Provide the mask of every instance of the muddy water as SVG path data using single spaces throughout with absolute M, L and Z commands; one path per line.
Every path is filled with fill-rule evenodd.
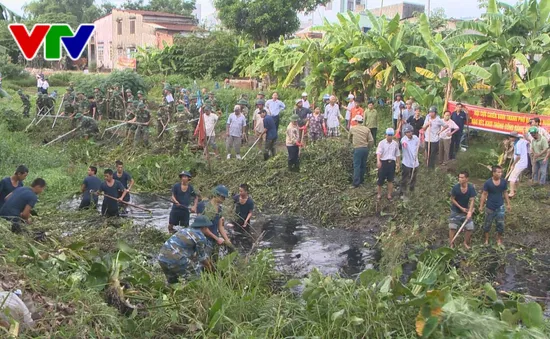
M 252 221 L 252 229 L 245 231 L 228 227 L 230 236 L 240 252 L 247 253 L 257 243 L 256 248 L 271 249 L 275 257 L 277 269 L 298 277 L 305 275 L 315 267 L 325 274 L 338 274 L 348 277 L 353 277 L 365 269 L 373 268 L 379 258 L 379 252 L 365 248 L 365 243 L 373 245 L 376 240 L 369 234 L 362 233 L 340 229 L 329 229 L 317 227 L 297 217 L 264 214 L 255 216 Z M 133 208 L 129 209 L 128 217 L 132 218 L 137 223 L 151 226 L 163 231 L 167 231 L 167 226 L 171 203 L 153 196 L 143 195 L 132 195 L 132 203 L 152 210 L 151 214 Z M 64 203 L 62 207 L 68 209 L 78 209 L 79 201 L 77 197 Z M 263 232 L 263 237 L 258 239 Z

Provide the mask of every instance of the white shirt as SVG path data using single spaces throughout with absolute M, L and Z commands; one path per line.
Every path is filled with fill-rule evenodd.
M 402 101 L 396 102 L 398 101 L 394 101 L 393 106 L 392 104 L 393 119 L 399 119 L 399 116 L 401 112 L 400 107 L 401 105 L 405 105 L 406 104 Z
M 325 107 L 324 119 L 328 120 L 327 121 L 327 128 L 336 128 L 340 126 L 339 117 L 340 113 L 339 106 L 336 104 L 333 105 L 329 104 Z
M 46 80 L 42 82 L 42 87 L 40 87 L 46 90 L 50 87 L 49 86 L 48 80 L 47 82 Z
M 520 169 L 524 169 L 528 167 L 528 144 L 526 140 L 522 138 L 515 144 L 514 148 L 515 152 L 515 157 L 520 156 L 520 159 L 515 168 Z
M 446 140 L 451 139 L 452 137 L 451 132 L 452 134 L 452 130 L 455 130 L 460 128 L 458 126 L 453 120 L 449 119 L 448 121 L 444 121 L 448 127 L 448 128 L 441 132 L 440 137 L 441 139 Z
M 348 104 L 345 116 L 345 120 L 350 120 L 351 116 L 351 111 L 356 105 L 355 101 L 353 101 Z
M 208 115 L 204 114 L 205 128 L 207 137 L 215 137 L 215 126 L 219 118 L 217 114 L 211 113 Z
M 405 166 L 409 168 L 415 168 L 419 166 L 418 156 L 418 152 L 420 141 L 420 139 L 414 134 L 410 140 L 406 135 L 401 140 L 403 156 L 402 163 Z
M 278 116 L 281 111 L 285 109 L 285 104 L 280 100 L 274 100 L 270 99 L 265 103 L 265 107 L 269 114 L 273 116 Z
M 43 82 L 41 79 L 37 79 L 37 88 L 42 88 Z
M 378 155 L 380 155 L 380 160 L 391 160 L 396 161 L 397 157 L 401 156 L 400 155 L 399 147 L 398 143 L 394 140 L 392 140 L 390 144 L 387 140 L 388 139 L 383 139 L 383 140 L 379 142 L 376 153 Z
M 310 108 L 310 104 L 308 100 L 306 100 L 302 99 L 302 107 L 306 108 Z
M 433 119 L 432 119 L 428 116 L 427 116 L 423 127 L 427 133 L 426 132 L 425 141 L 428 142 L 439 142 L 440 138 L 439 134 L 442 126 L 445 126 L 446 124 L 444 121 L 437 116 Z M 431 123 L 429 128 L 427 127 L 429 123 Z
M 166 101 L 169 103 L 173 102 L 174 100 L 172 94 L 168 94 L 166 97 Z

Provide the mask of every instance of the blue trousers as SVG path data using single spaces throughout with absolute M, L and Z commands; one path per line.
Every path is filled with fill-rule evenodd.
M 353 186 L 357 187 L 358 186 L 364 183 L 364 179 L 366 172 L 366 165 L 369 151 L 367 147 L 354 148 L 353 159 L 354 172 L 353 177 Z

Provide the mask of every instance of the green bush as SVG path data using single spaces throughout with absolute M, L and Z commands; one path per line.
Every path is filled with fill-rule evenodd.
M 18 78 L 24 70 L 23 67 L 20 66 L 11 62 L 9 55 L 5 54 L 0 54 L 0 74 L 1 72 L 3 78 L 7 79 Z
M 85 95 L 92 95 L 94 87 L 99 86 L 101 90 L 105 93 L 108 87 L 118 83 L 124 90 L 131 89 L 134 94 L 139 90 L 146 92 L 148 88 L 142 76 L 131 70 L 125 70 L 121 71 L 113 71 L 107 75 L 99 74 L 81 74 L 75 78 L 75 89 L 84 92 Z
M 8 131 L 12 132 L 16 131 L 20 131 L 24 130 L 26 126 L 26 122 L 22 118 L 21 112 L 17 112 L 13 109 L 9 107 L 3 105 L 0 109 L 0 117 L 4 122 Z

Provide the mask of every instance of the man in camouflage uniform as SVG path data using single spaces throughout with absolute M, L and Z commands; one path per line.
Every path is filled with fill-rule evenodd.
M 166 129 L 169 122 L 170 122 L 170 118 L 169 113 L 164 104 L 161 104 L 157 112 L 157 134 L 161 139 L 167 132 L 164 130 Z
M 172 95 L 173 89 L 170 87 L 165 87 L 164 90 L 164 97 L 163 102 L 167 109 L 171 117 L 174 116 L 175 110 L 175 102 L 173 94 Z
M 36 105 L 36 116 L 42 115 L 43 113 L 43 98 L 42 100 L 43 95 L 40 93 L 37 94 Z
M 77 113 L 81 113 L 81 114 L 85 115 L 89 107 L 89 103 L 84 94 L 82 91 L 78 91 L 80 92 L 77 92 L 77 96 L 76 105 Z
M 97 120 L 100 121 L 102 117 L 105 112 L 106 106 L 105 98 L 99 87 L 95 87 L 94 90 L 94 97 L 97 107 Z
M 139 102 L 136 100 L 134 101 L 128 101 L 126 105 L 125 121 L 134 121 L 136 117 L 136 113 L 138 109 Z M 127 131 L 126 134 L 126 138 L 131 138 L 134 134 L 137 128 L 137 126 L 138 125 L 129 123 L 125 126 Z
M 64 110 L 63 114 L 70 117 L 73 117 L 75 113 L 75 99 L 76 99 L 73 93 L 73 91 L 71 87 L 67 87 L 66 89 L 66 93 L 64 94 L 63 99 Z
M 42 99 L 43 101 L 43 108 L 42 113 L 45 114 L 55 114 L 54 109 L 55 111 L 55 101 L 53 97 L 47 95 L 43 95 Z
M 90 136 L 96 136 L 99 132 L 98 124 L 93 118 L 85 116 L 81 113 L 77 113 L 74 118 L 73 122 L 74 121 L 78 123 L 78 130 L 80 137 L 83 137 L 87 141 Z
M 189 94 L 189 90 L 185 89 L 184 88 L 183 99 L 183 103 L 188 110 L 190 107 L 190 101 Z
M 74 82 L 70 81 L 72 82 L 69 82 L 69 86 L 68 87 L 70 88 L 71 92 L 74 92 Z
M 181 90 L 181 86 L 178 84 L 177 83 L 174 87 L 173 98 L 174 96 L 174 102 L 176 106 L 180 104 L 180 100 L 182 100 Z
M 23 104 L 23 113 L 24 117 L 29 117 L 30 107 L 31 109 L 31 104 L 29 98 L 29 96 L 23 93 L 21 89 L 20 88 L 17 92 Z
M 184 105 L 178 105 L 177 108 L 174 120 L 176 124 L 174 144 L 174 148 L 175 152 L 179 152 L 182 143 L 188 143 L 191 133 L 189 121 L 191 117 L 190 112 L 186 110 Z
M 144 104 L 140 103 L 138 106 L 138 111 L 136 112 L 136 116 L 133 120 L 138 123 L 135 135 L 134 140 L 134 147 L 136 147 L 143 141 L 144 145 L 147 146 L 149 145 L 148 139 L 149 137 L 149 125 L 151 118 L 150 112 L 146 109 Z
M 137 94 L 138 98 L 138 102 L 141 103 L 142 103 L 147 106 L 147 100 L 144 95 L 142 91 L 138 91 Z
M 191 124 L 193 128 L 193 131 L 195 131 L 198 121 L 200 114 L 199 108 L 197 104 L 197 96 L 193 93 L 190 98 L 190 108 L 189 106 L 190 119 L 193 120 Z
M 120 92 L 116 90 L 113 90 L 110 105 L 111 109 L 111 113 L 110 116 L 112 119 L 123 120 L 125 115 L 124 108 L 124 104 L 123 99 Z
M 125 93 L 126 95 L 126 102 L 133 102 L 134 98 L 134 97 L 131 90 L 130 89 L 126 89 Z
M 206 105 L 210 106 L 213 111 L 216 112 L 217 110 L 217 102 L 215 98 L 215 94 L 213 92 L 209 92 L 208 94 L 208 98 L 206 98 L 205 103 Z

